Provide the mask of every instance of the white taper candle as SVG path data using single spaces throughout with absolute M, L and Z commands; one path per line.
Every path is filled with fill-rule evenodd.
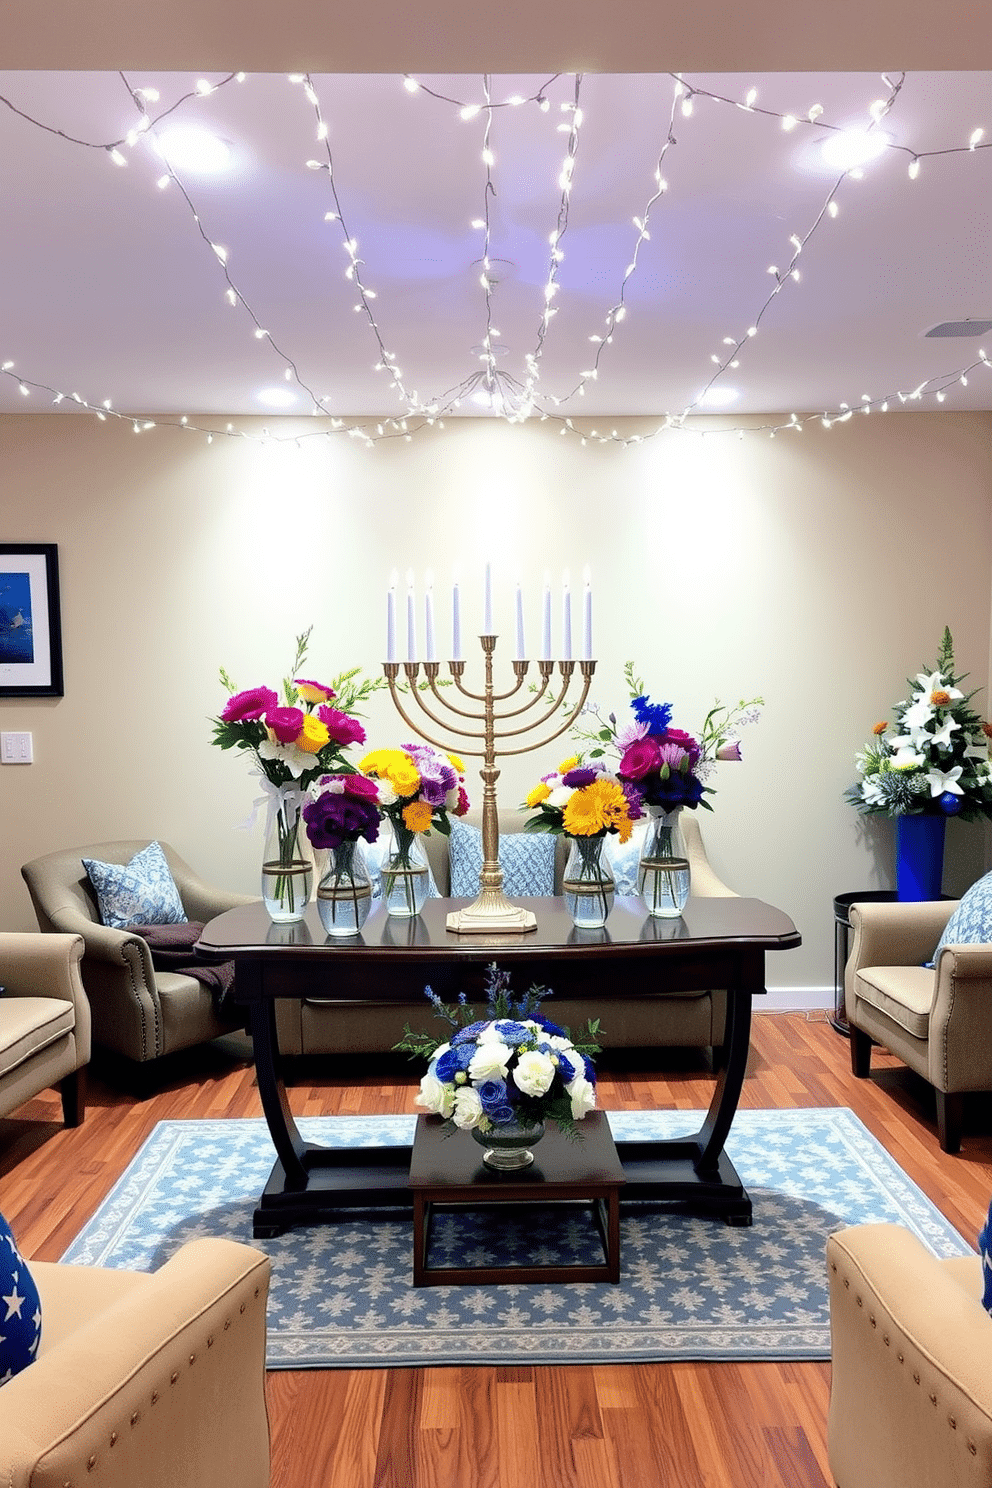
M 552 606 L 551 583 L 550 574 L 546 572 L 544 578 L 543 604 L 542 611 L 542 634 L 541 655 L 540 660 L 551 660 L 551 624 Z
M 492 589 L 492 563 L 487 562 L 485 568 L 484 587 L 483 634 L 489 635 L 493 634 Z
M 587 567 L 584 571 L 583 614 L 583 659 L 592 660 L 592 595 L 590 571 Z
M 425 580 L 425 652 L 427 662 L 437 661 L 435 632 L 433 590 L 433 573 L 428 571 Z
M 571 600 L 568 570 L 563 573 L 563 624 L 562 647 L 562 660 L 572 660 Z
M 417 659 L 415 609 L 414 576 L 412 569 L 407 572 L 407 660 L 413 663 Z
M 525 659 L 524 614 L 521 582 L 518 580 L 516 584 L 515 599 L 516 639 L 516 656 L 519 661 Z
M 452 595 L 452 649 L 451 660 L 456 661 L 462 661 L 461 642 L 460 587 L 457 578 L 453 584 Z

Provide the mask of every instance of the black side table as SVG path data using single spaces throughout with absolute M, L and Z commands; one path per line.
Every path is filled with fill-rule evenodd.
M 852 904 L 860 902 L 894 902 L 898 897 L 896 890 L 874 890 L 842 893 L 834 898 L 833 903 L 835 926 L 835 991 L 834 1013 L 830 1020 L 831 1026 L 840 1034 L 848 1036 L 850 1032 L 845 1009 L 844 984 L 845 967 L 849 955 L 851 926 L 849 918 L 849 909 Z

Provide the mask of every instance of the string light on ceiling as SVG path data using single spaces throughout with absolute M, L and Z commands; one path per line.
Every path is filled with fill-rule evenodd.
M 557 410 L 599 377 L 602 360 L 628 314 L 627 291 L 644 245 L 651 240 L 649 221 L 668 191 L 664 160 L 677 144 L 674 126 L 677 117 L 695 125 L 698 101 L 777 119 L 786 134 L 805 129 L 823 136 L 829 146 L 851 145 L 852 133 L 826 119 L 822 105 L 814 103 L 805 113 L 776 111 L 759 106 L 755 87 L 736 100 L 709 90 L 678 74 L 670 75 L 673 86 L 667 131 L 656 159 L 653 185 L 642 209 L 633 216 L 634 239 L 603 317 L 605 332 L 588 336 L 596 349 L 589 366 L 579 372 L 570 391 L 556 394 L 541 388 L 541 371 L 547 336 L 560 307 L 561 273 L 584 109 L 580 102 L 582 75 L 573 77 L 573 99 L 560 104 L 564 122 L 548 121 L 568 139 L 556 181 L 559 201 L 531 350 L 523 353 L 520 378 L 496 364 L 506 350 L 494 321 L 499 279 L 492 266 L 500 260 L 490 210 L 498 159 L 494 127 L 502 111 L 532 105 L 542 117 L 552 112 L 548 92 L 557 74 L 530 96 L 493 97 L 492 78 L 482 78 L 482 101 L 450 98 L 408 75 L 401 82 L 411 100 L 429 99 L 453 108 L 461 125 L 481 119 L 482 213 L 473 224 L 483 237 L 478 279 L 484 295 L 485 333 L 475 355 L 483 364 L 456 385 L 423 400 L 407 384 L 381 328 L 378 292 L 366 282 L 359 242 L 350 229 L 336 178 L 328 125 L 311 75 L 295 74 L 289 81 L 302 90 L 312 112 L 321 159 L 307 159 L 304 165 L 326 176 L 330 199 L 324 222 L 337 224 L 346 257 L 344 277 L 355 293 L 354 305 L 376 346 L 375 370 L 384 374 L 403 411 L 390 419 L 348 421 L 328 414 L 325 404 L 301 374 L 296 360 L 279 346 L 232 276 L 231 263 L 238 250 L 213 239 L 188 186 L 178 175 L 178 150 L 164 148 L 165 175 L 157 174 L 156 187 L 174 184 L 222 282 L 226 302 L 248 316 L 252 337 L 281 359 L 284 381 L 296 384 L 310 401 L 315 427 L 306 435 L 252 434 L 231 425 L 222 430 L 205 428 L 189 419 L 137 419 L 105 400 L 98 404 L 17 372 L 12 358 L 0 364 L 0 372 L 16 380 L 22 397 L 43 390 L 58 404 L 68 400 L 101 420 L 126 419 L 137 433 L 161 426 L 238 437 L 299 440 L 342 433 L 371 447 L 381 439 L 411 436 L 436 424 L 474 393 L 485 393 L 489 409 L 510 422 L 533 416 L 558 422 L 561 434 L 597 443 L 637 444 L 668 430 L 708 433 L 799 430 L 816 418 L 826 429 L 862 413 L 929 399 L 942 403 L 953 384 L 966 384 L 970 373 L 990 366 L 983 350 L 965 366 L 926 378 L 910 391 L 897 390 L 832 409 L 748 423 L 740 429 L 702 427 L 686 421 L 702 408 L 715 406 L 726 372 L 739 369 L 763 321 L 782 291 L 800 283 L 799 261 L 825 222 L 838 216 L 838 196 L 848 180 L 859 179 L 867 159 L 846 154 L 834 159 L 840 172 L 810 224 L 792 233 L 783 263 L 769 266 L 771 287 L 760 296 L 744 330 L 722 337 L 723 351 L 710 353 L 710 372 L 696 396 L 682 410 L 666 413 L 652 432 L 634 435 L 580 428 Z M 155 89 L 133 87 L 121 73 L 139 118 L 123 137 L 107 141 L 83 140 L 32 116 L 1 96 L 0 102 L 31 125 L 58 137 L 68 146 L 104 150 L 115 166 L 124 166 L 147 141 L 162 140 L 164 118 L 201 103 L 224 86 L 246 81 L 245 73 L 232 73 L 215 83 L 202 80 L 156 116 L 151 110 L 159 100 Z M 941 156 L 971 156 L 990 147 L 981 127 L 972 129 L 965 143 L 938 149 L 909 149 L 879 127 L 890 114 L 906 79 L 896 78 L 883 77 L 889 93 L 871 105 L 861 141 L 879 156 L 902 151 L 908 158 L 908 178 L 918 179 L 922 162 Z

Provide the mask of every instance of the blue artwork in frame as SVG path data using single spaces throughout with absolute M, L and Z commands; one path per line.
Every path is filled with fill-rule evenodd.
M 58 575 L 57 544 L 0 543 L 0 697 L 62 697 L 63 691 L 60 608 Z

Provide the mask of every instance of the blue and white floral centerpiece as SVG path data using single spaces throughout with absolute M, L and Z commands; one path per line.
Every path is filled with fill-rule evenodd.
M 422 1079 L 415 1104 L 468 1132 L 486 1149 L 484 1161 L 495 1169 L 512 1170 L 531 1164 L 534 1155 L 526 1149 L 541 1139 L 548 1120 L 569 1136 L 576 1135 L 576 1125 L 596 1106 L 595 1073 L 590 1056 L 600 1051 L 598 1020 L 589 1020 L 575 1039 L 538 1011 L 548 990 L 534 986 L 517 1001 L 510 996 L 509 975 L 492 964 L 486 974 L 487 1016 L 479 1018 L 462 993 L 454 1006 L 447 1005 L 428 987 L 425 993 L 439 1016 L 455 1030 L 447 1041 L 405 1027 L 403 1039 L 393 1047 L 430 1060 L 430 1067 Z

